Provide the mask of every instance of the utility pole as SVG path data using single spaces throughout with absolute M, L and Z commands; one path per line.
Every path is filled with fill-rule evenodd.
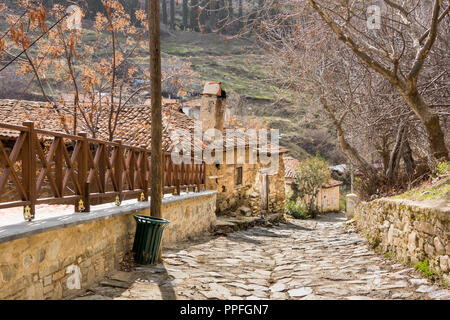
M 163 192 L 162 187 L 162 162 L 163 158 L 162 143 L 162 123 L 161 100 L 161 62 L 160 39 L 160 27 L 159 4 L 159 0 L 149 0 L 148 8 L 149 36 L 150 65 L 151 87 L 151 196 L 150 215 L 156 217 L 161 217 L 161 208 Z
M 162 144 L 162 132 L 161 89 L 161 72 L 160 29 L 159 0 L 148 0 L 149 49 L 150 53 L 150 69 L 151 91 L 151 180 L 150 211 L 150 215 L 156 217 L 162 217 L 161 210 L 163 193 L 162 178 L 163 155 Z M 159 250 L 158 261 L 162 262 L 162 245 Z

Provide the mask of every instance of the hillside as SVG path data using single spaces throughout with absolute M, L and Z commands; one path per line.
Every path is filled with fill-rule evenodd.
M 221 81 L 229 96 L 228 102 L 232 107 L 239 119 L 243 122 L 251 121 L 267 125 L 268 127 L 280 130 L 280 144 L 290 149 L 292 156 L 300 159 L 310 154 L 320 154 L 334 164 L 343 161 L 337 150 L 334 130 L 328 125 L 327 120 L 319 108 L 303 97 L 298 97 L 292 92 L 279 90 L 275 82 L 271 80 L 270 67 L 262 49 L 258 48 L 251 40 L 239 39 L 227 40 L 216 34 L 202 34 L 197 32 L 169 31 L 163 27 L 161 40 L 163 70 L 170 67 L 171 59 L 175 57 L 184 62 L 190 62 L 192 67 L 196 74 L 191 82 L 185 89 L 192 96 L 182 97 L 182 101 L 187 101 L 200 93 L 204 81 Z M 29 77 L 15 75 L 15 66 L 12 65 L 1 74 L 0 97 L 5 98 L 40 100 L 42 95 L 36 83 L 32 82 L 28 86 Z M 94 41 L 94 32 L 89 26 L 93 23 L 86 20 L 82 22 L 84 28 L 82 43 L 89 43 Z M 53 75 L 49 74 L 47 80 L 54 87 L 53 96 L 66 95 L 69 93 L 58 88 L 58 83 L 53 79 Z M 148 52 L 145 48 L 138 48 L 138 57 L 143 60 L 139 62 L 141 70 L 146 70 L 146 64 Z M 4 21 L 0 23 L 1 30 L 6 30 L 7 26 Z M 98 58 L 106 57 L 103 51 L 98 51 Z M 109 36 L 105 34 L 105 42 Z M 33 54 L 34 47 L 29 51 Z

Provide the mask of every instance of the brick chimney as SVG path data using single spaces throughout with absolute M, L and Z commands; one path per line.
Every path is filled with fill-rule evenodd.
M 209 82 L 205 84 L 202 95 L 200 111 L 200 119 L 202 122 L 202 127 L 203 131 L 213 128 L 217 129 L 223 133 L 224 122 L 226 103 L 226 92 L 223 90 L 220 82 Z

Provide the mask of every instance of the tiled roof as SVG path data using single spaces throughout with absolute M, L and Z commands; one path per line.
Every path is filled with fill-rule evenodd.
M 59 132 L 65 132 L 63 124 L 64 122 L 69 125 L 72 120 L 70 115 L 66 112 L 61 111 L 62 113 L 62 117 L 59 116 L 55 109 L 52 108 L 51 105 L 45 102 L 28 101 L 22 100 L 10 100 L 0 99 L 0 122 L 4 122 L 16 125 L 22 125 L 25 120 L 34 121 L 36 128 Z M 18 137 L 18 131 L 0 128 L 0 136 L 7 137 Z
M 282 159 L 284 160 L 285 170 L 285 178 L 289 178 L 294 179 L 296 175 L 296 169 L 300 162 L 296 159 L 288 156 L 286 156 Z

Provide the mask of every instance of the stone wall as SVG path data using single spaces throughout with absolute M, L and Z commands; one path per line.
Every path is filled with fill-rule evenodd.
M 446 208 L 431 208 L 426 206 L 397 199 L 381 199 L 369 202 L 362 202 L 355 208 L 354 215 L 358 229 L 368 237 L 369 241 L 383 252 L 388 252 L 400 261 L 414 265 L 419 262 L 427 261 L 431 272 L 435 271 L 445 282 L 450 283 L 449 273 L 450 265 L 449 255 L 450 251 L 449 233 L 450 221 L 450 209 Z
M 133 214 L 149 214 L 148 203 L 135 203 L 131 205 L 113 206 L 106 209 L 94 210 L 87 214 L 79 213 L 61 217 L 0 227 L 0 299 L 61 299 L 71 295 L 99 280 L 109 272 L 117 268 L 126 253 L 131 250 L 136 226 Z M 163 199 L 163 217 L 172 221 L 164 232 L 163 246 L 195 236 L 207 231 L 215 225 L 215 203 L 216 191 L 206 191 Z

